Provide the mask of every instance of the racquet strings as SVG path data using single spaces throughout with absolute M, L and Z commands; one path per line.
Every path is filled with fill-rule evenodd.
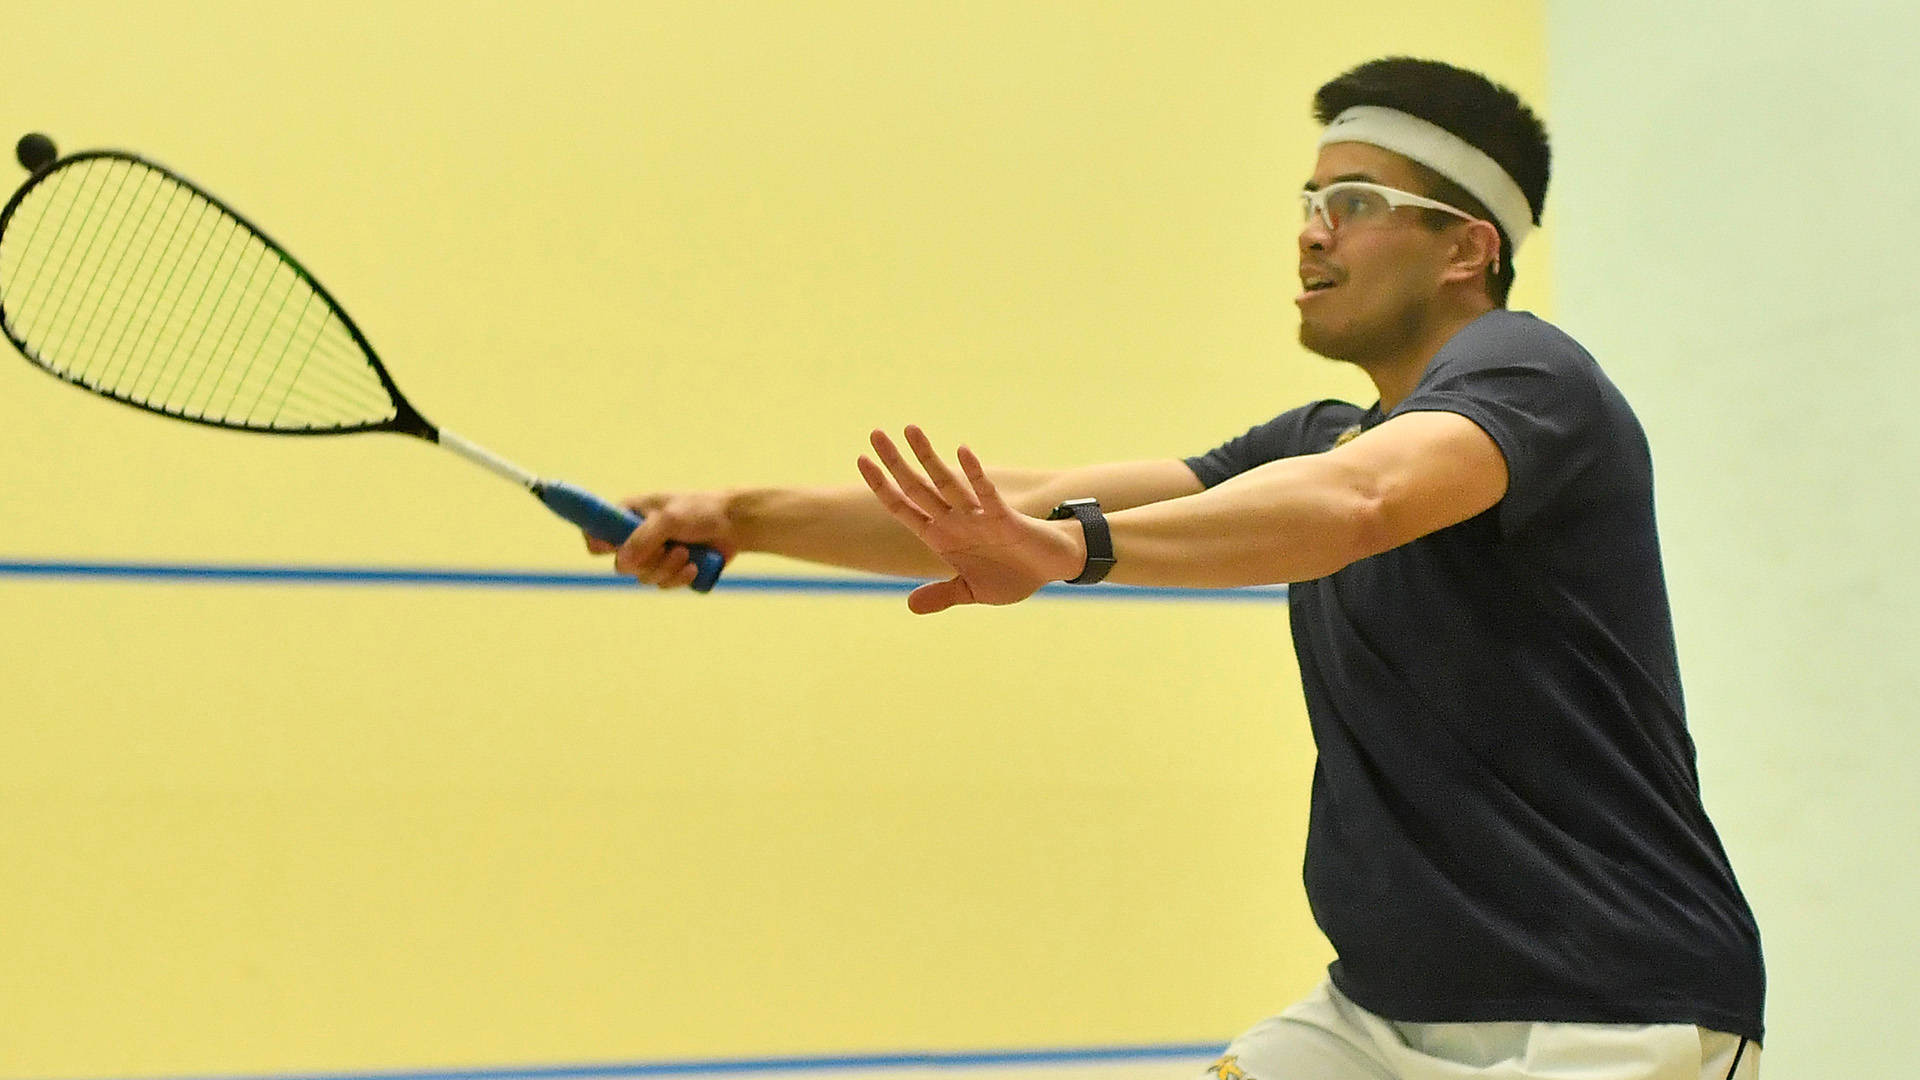
M 331 303 L 297 265 L 242 221 L 193 188 L 150 164 L 114 157 L 89 157 L 66 165 L 27 192 L 0 236 L 0 303 L 7 330 L 32 360 L 62 378 L 116 399 L 179 417 L 258 431 L 319 432 L 367 429 L 395 419 L 397 404 L 368 355 Z

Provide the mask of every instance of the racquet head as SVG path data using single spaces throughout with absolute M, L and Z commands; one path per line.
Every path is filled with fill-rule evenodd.
M 283 248 L 217 198 L 158 164 L 119 151 L 92 151 L 59 158 L 50 139 L 36 135 L 20 140 L 16 154 L 33 175 L 0 210 L 0 329 L 29 361 L 57 377 L 106 397 L 171 417 L 231 429 L 291 434 L 395 431 L 437 442 L 531 491 L 554 512 L 609 543 L 621 543 L 640 524 L 640 517 L 569 485 L 547 482 L 429 423 L 405 400 L 364 336 L 326 290 Z M 704 593 L 721 573 L 725 556 L 703 545 L 685 545 L 701 571 L 691 587 Z
M 336 434 L 387 429 L 432 438 L 435 429 L 406 402 L 364 336 L 323 287 L 279 245 L 222 202 L 175 173 L 132 154 L 92 150 L 62 158 L 37 170 L 0 211 L 0 328 L 26 358 L 49 373 L 106 397 L 172 417 L 226 428 L 294 434 Z

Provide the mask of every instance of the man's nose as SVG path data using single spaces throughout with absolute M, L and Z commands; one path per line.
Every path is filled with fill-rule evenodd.
M 1319 213 L 1309 213 L 1299 233 L 1299 248 L 1303 251 L 1324 251 L 1331 245 L 1333 237 Z

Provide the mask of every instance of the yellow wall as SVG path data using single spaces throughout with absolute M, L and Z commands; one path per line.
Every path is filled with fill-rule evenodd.
M 630 1060 L 785 1053 L 1223 1040 L 1307 988 L 1327 958 L 1297 885 L 1309 750 L 1281 604 L 1060 600 L 916 621 L 895 597 L 136 583 L 0 578 L 0 958 L 0 1076 L 154 1075 Z M 1539 5 L 1376 4 L 1356 19 L 1313 5 L 1249 3 L 329 4 L 82 0 L 9 12 L 0 77 L 0 135 L 46 129 L 66 147 L 125 146 L 179 168 L 263 224 L 341 297 L 426 414 L 533 467 L 609 492 L 748 481 L 848 482 L 867 428 L 917 422 L 1004 465 L 1192 454 L 1307 397 L 1364 393 L 1361 382 L 1292 345 L 1294 193 L 1312 163 L 1307 98 L 1319 82 L 1372 55 L 1420 52 L 1483 68 L 1540 101 L 1545 77 Z M 284 441 L 186 427 L 111 406 L 12 362 L 0 366 L 0 557 L 583 570 L 576 538 L 521 494 L 433 449 L 387 436 Z M 1544 307 L 1545 236 L 1525 254 L 1516 306 Z M 748 557 L 736 574 L 793 573 L 797 566 Z

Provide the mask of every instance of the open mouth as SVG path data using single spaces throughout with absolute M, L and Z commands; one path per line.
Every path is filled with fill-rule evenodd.
M 1312 296 L 1323 293 L 1336 287 L 1338 283 L 1329 278 L 1320 276 L 1307 276 L 1302 278 L 1302 291 L 1295 301 L 1304 300 Z

